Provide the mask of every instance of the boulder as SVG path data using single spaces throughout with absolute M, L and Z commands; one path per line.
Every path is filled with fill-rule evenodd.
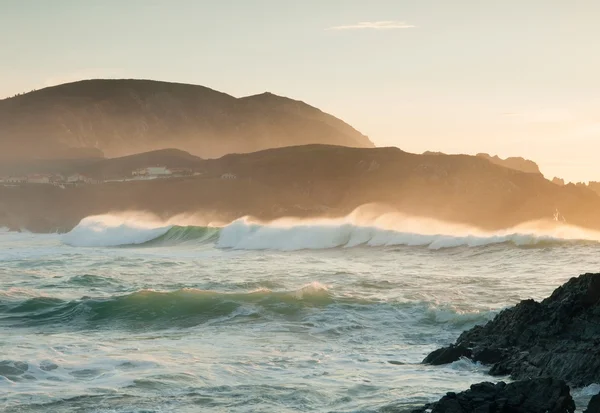
M 487 382 L 472 385 L 469 390 L 459 393 L 449 392 L 437 402 L 433 403 L 412 411 L 411 413 L 574 413 L 575 405 L 570 393 L 569 388 L 564 381 L 548 378 L 533 379 L 515 382 L 508 384 L 501 382 L 495 384 Z
M 453 362 L 464 356 L 487 365 L 491 365 L 490 375 L 508 375 L 517 380 L 540 377 L 552 377 L 563 380 L 574 387 L 581 387 L 600 382 L 600 274 L 584 274 L 569 281 L 554 291 L 552 295 L 541 302 L 526 300 L 513 307 L 500 312 L 493 320 L 482 326 L 477 326 L 462 333 L 454 345 L 436 350 L 425 358 L 424 363 L 437 365 Z

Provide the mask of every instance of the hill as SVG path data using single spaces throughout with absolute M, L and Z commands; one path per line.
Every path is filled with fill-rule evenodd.
M 521 157 L 510 157 L 503 159 L 497 156 L 491 156 L 486 153 L 480 153 L 476 155 L 485 159 L 491 162 L 505 167 L 517 170 L 524 172 L 529 173 L 541 174 L 539 167 L 535 162 Z
M 246 153 L 268 148 L 315 143 L 362 147 L 374 147 L 369 139 L 344 122 L 305 103 L 266 93 L 241 99 L 201 86 L 145 80 L 88 80 L 46 88 L 0 101 L 0 160 L 20 161 L 30 159 L 62 159 L 116 157 L 167 148 L 177 148 L 205 158 L 219 157 L 227 153 Z
M 509 157 L 505 159 L 500 158 L 496 155 L 492 156 L 486 153 L 478 153 L 476 156 L 486 160 L 495 164 L 501 166 L 523 172 L 528 173 L 533 173 L 542 175 L 538 165 L 533 161 L 519 157 Z M 445 153 L 439 152 L 427 151 L 422 154 L 425 155 L 446 155 Z
M 231 154 L 218 159 L 205 160 L 189 158 L 196 175 L 176 178 L 83 185 L 63 189 L 49 185 L 0 186 L 0 227 L 25 228 L 36 231 L 68 230 L 86 216 L 114 211 L 145 210 L 166 218 L 183 213 L 193 213 L 226 221 L 247 215 L 267 220 L 285 216 L 309 217 L 324 216 L 333 217 L 346 215 L 360 205 L 377 202 L 389 205 L 406 214 L 468 224 L 487 229 L 504 229 L 530 220 L 553 220 L 557 214 L 571 224 L 600 230 L 600 197 L 591 190 L 573 185 L 558 186 L 538 175 L 505 168 L 478 157 L 463 155 L 416 155 L 393 148 L 355 148 L 321 145 L 307 145 L 266 150 L 247 154 Z M 156 154 L 107 160 L 86 166 L 101 171 L 129 170 L 142 165 L 141 158 Z M 184 161 L 188 155 L 177 153 L 178 162 Z

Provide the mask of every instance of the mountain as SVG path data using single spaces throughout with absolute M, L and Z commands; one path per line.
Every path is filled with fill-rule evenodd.
M 491 156 L 486 153 L 480 153 L 476 156 L 486 159 L 491 162 L 502 166 L 524 172 L 529 173 L 541 174 L 539 167 L 535 162 L 521 157 L 510 157 L 503 159 L 497 156 Z
M 88 80 L 46 88 L 0 101 L 0 160 L 18 162 L 29 159 L 62 159 L 116 157 L 166 148 L 177 148 L 205 158 L 219 157 L 227 153 L 242 153 L 277 147 L 315 143 L 362 147 L 374 147 L 368 138 L 344 122 L 305 103 L 267 93 L 240 99 L 202 86 L 144 80 Z
M 486 153 L 478 153 L 476 156 L 484 159 L 497 165 L 523 172 L 528 173 L 533 173 L 542 175 L 538 165 L 533 161 L 525 159 L 521 157 L 511 157 L 504 159 L 501 158 L 496 155 L 492 156 Z M 422 155 L 446 155 L 445 153 L 441 152 L 426 151 Z
M 169 166 L 191 168 L 195 174 L 177 178 L 105 183 L 62 188 L 49 185 L 0 186 L 0 227 L 25 228 L 34 231 L 68 230 L 86 216 L 117 211 L 143 210 L 168 218 L 177 214 L 190 213 L 225 221 L 248 215 L 267 220 L 285 216 L 308 217 L 337 217 L 346 215 L 359 206 L 369 203 L 382 203 L 406 214 L 467 224 L 490 230 L 505 229 L 531 220 L 554 220 L 557 214 L 569 224 L 600 230 L 600 197 L 589 189 L 572 185 L 558 186 L 545 179 L 542 175 L 527 173 L 499 166 L 479 157 L 463 155 L 418 155 L 405 152 L 397 148 L 354 148 L 324 145 L 306 145 L 272 149 L 246 154 L 230 154 L 217 159 L 199 159 L 178 151 L 162 151 L 116 159 L 90 160 L 87 165 L 79 165 L 80 170 L 104 178 L 121 173 L 124 178 L 131 178 L 131 170 L 171 159 Z

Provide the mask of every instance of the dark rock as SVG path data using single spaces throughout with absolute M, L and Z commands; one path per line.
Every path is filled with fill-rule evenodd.
M 585 409 L 584 413 L 600 413 L 600 394 L 596 394 L 598 395 L 593 396 L 588 405 L 586 411 Z
M 472 385 L 469 390 L 459 393 L 449 393 L 437 402 L 412 411 L 412 413 L 423 413 L 427 412 L 434 413 L 574 413 L 575 405 L 570 393 L 569 388 L 564 381 L 550 378 L 539 378 L 507 384 L 503 382 L 495 384 L 486 382 Z
M 434 365 L 438 365 L 447 364 L 458 360 L 462 357 L 466 357 L 470 358 L 472 354 L 471 350 L 465 346 L 459 345 L 451 345 L 451 346 L 443 348 L 436 350 L 428 355 L 424 361 L 424 363 Z
M 484 348 L 479 350 L 472 354 L 472 359 L 477 362 L 484 364 L 491 364 L 496 363 L 500 361 L 505 357 L 505 353 L 503 350 L 499 349 Z
M 431 364 L 442 364 L 454 361 L 453 357 L 461 348 L 461 356 L 468 357 L 475 361 L 492 365 L 490 375 L 510 375 L 515 379 L 522 379 L 540 377 L 553 377 L 564 380 L 574 386 L 580 387 L 600 382 L 600 274 L 585 274 L 577 278 L 573 278 L 540 303 L 530 300 L 523 301 L 514 307 L 504 310 L 484 326 L 477 326 L 461 334 L 455 345 L 434 351 L 423 362 Z

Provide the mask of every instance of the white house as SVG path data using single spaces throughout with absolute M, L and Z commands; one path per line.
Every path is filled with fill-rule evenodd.
M 12 176 L 10 177 L 6 177 L 4 180 L 5 183 L 12 183 L 14 184 L 19 183 L 23 183 L 27 181 L 27 177 L 19 176 Z
M 166 167 L 162 166 L 157 166 L 153 167 L 148 167 L 134 170 L 132 173 L 133 176 L 162 176 L 171 175 L 173 172 Z
M 69 176 L 68 176 L 66 180 L 67 183 L 90 183 L 91 181 L 92 180 L 84 175 L 77 173 L 74 174 Z
M 170 175 L 172 174 L 171 170 L 163 166 L 158 166 L 156 167 L 150 167 L 146 168 L 148 173 L 148 175 L 154 176 L 165 175 Z
M 41 184 L 48 184 L 50 183 L 51 175 L 41 174 L 33 174 L 35 175 L 30 175 L 26 178 L 28 183 Z

